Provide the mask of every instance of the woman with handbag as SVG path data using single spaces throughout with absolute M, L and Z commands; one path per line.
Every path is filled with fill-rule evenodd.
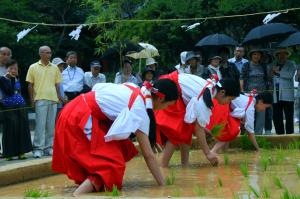
M 7 72 L 4 76 L 0 77 L 0 88 L 2 92 L 3 96 L 3 101 L 2 99 L 4 114 L 3 113 L 4 120 L 2 141 L 3 151 L 3 156 L 8 160 L 12 160 L 16 155 L 20 159 L 26 159 L 25 153 L 32 151 L 32 147 L 27 111 L 24 109 L 25 105 L 25 101 L 20 92 L 21 91 L 21 87 L 18 77 L 18 63 L 14 60 L 9 60 L 6 65 L 7 69 Z

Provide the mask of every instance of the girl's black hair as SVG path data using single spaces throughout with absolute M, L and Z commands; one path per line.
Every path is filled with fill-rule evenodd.
M 218 87 L 220 86 L 216 85 L 217 92 L 224 90 L 225 92 L 225 96 L 230 96 L 237 97 L 239 96 L 241 91 L 240 89 L 240 85 L 239 81 L 238 81 L 234 79 L 228 78 L 224 78 L 219 81 L 222 86 L 223 87 Z
M 208 88 L 206 88 L 203 94 L 203 100 L 206 106 L 210 109 L 212 109 L 213 105 L 212 98 L 210 91 Z
M 262 100 L 263 104 L 272 104 L 273 102 L 273 98 L 271 93 L 266 91 L 263 92 L 258 94 L 255 98 L 257 102 L 260 100 Z
M 17 61 L 13 59 L 9 59 L 5 66 L 7 68 L 10 66 L 17 64 Z
M 154 88 L 159 89 L 157 90 L 165 95 L 165 100 L 166 102 L 170 101 L 177 100 L 179 96 L 178 91 L 178 89 L 176 83 L 169 79 L 160 79 L 156 81 L 153 86 Z

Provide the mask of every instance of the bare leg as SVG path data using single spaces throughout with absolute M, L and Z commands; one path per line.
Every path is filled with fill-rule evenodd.
M 189 161 L 189 152 L 190 146 L 185 144 L 184 144 L 180 146 L 181 154 L 181 161 L 182 167 L 188 167 Z
M 219 153 L 217 152 L 224 147 L 227 143 L 228 142 L 224 142 L 218 141 L 214 146 L 211 151 L 215 153 Z
M 163 151 L 161 163 L 161 167 L 168 167 L 169 163 L 170 160 L 175 150 L 175 145 L 174 145 L 168 140 L 166 143 L 166 144 Z
M 94 191 L 94 187 L 92 183 L 89 179 L 87 179 L 82 183 L 81 183 L 79 187 L 73 192 L 73 196 L 77 196 L 81 195 L 85 193 L 89 193 Z

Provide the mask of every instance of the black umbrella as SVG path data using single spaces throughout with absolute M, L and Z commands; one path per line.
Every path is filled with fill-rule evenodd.
M 235 46 L 239 44 L 232 38 L 224 34 L 217 34 L 219 33 L 215 34 L 209 35 L 200 40 L 200 41 L 194 46 L 202 48 L 200 47 L 215 46 Z
M 243 41 L 243 44 L 258 43 L 265 42 L 269 42 L 273 40 L 277 40 L 279 39 L 295 32 L 298 30 L 290 25 L 282 23 L 270 23 L 268 24 L 262 25 L 255 28 L 250 31 L 249 32 L 245 37 Z
M 117 42 L 116 42 L 109 48 L 103 53 L 100 59 L 118 58 L 121 56 L 123 56 L 130 53 L 139 52 L 144 49 L 143 47 L 138 44 L 134 43 L 130 41 L 119 41 Z
M 290 35 L 290 36 L 279 44 L 278 47 L 289 47 L 291 46 L 300 45 L 300 32 L 297 32 Z

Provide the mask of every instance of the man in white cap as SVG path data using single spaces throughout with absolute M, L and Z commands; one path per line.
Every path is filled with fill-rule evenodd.
M 186 64 L 186 59 L 187 51 L 183 51 L 182 53 L 181 51 L 180 58 L 180 63 L 174 67 L 178 70 L 179 73 L 185 73 L 190 74 L 190 69 Z
M 104 83 L 106 82 L 106 78 L 104 74 L 100 73 L 100 70 L 102 66 L 99 61 L 94 61 L 90 63 L 91 72 L 85 72 L 85 81 L 87 86 L 88 86 L 91 90 L 93 86 L 98 83 Z

